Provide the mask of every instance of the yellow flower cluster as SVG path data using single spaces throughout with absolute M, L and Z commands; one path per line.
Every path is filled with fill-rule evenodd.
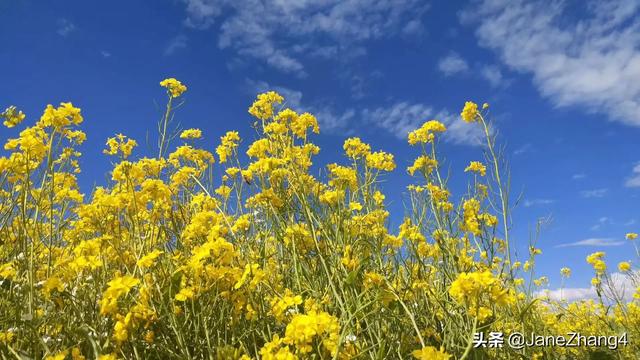
M 466 306 L 470 314 L 474 314 L 478 319 L 483 320 L 487 318 L 493 314 L 490 306 L 506 306 L 516 301 L 515 298 L 509 290 L 504 288 L 500 280 L 493 275 L 490 271 L 480 271 L 482 272 L 460 273 L 449 289 L 449 293 L 457 302 Z
M 469 123 L 471 122 L 475 122 L 477 119 L 479 114 L 478 109 L 478 107 L 476 103 L 469 101 L 467 101 L 461 113 L 461 116 L 464 121 Z
M 350 138 L 344 141 L 343 149 L 348 157 L 354 159 L 358 159 L 366 156 L 370 153 L 371 149 L 369 145 L 362 142 L 360 138 Z
M 180 137 L 182 139 L 200 139 L 202 136 L 202 131 L 199 129 L 188 129 L 181 132 Z
M 132 153 L 133 149 L 137 146 L 137 142 L 133 139 L 127 138 L 125 135 L 119 134 L 116 137 L 108 138 L 106 144 L 108 148 L 102 151 L 104 154 L 111 155 L 120 155 L 124 159 L 128 158 Z
M 59 360 L 151 358 L 184 359 L 360 359 L 365 358 L 470 359 L 557 358 L 576 359 L 602 357 L 636 359 L 640 346 L 633 342 L 615 351 L 604 346 L 537 348 L 534 354 L 506 347 L 499 349 L 472 347 L 473 332 L 512 332 L 527 329 L 539 334 L 560 335 L 574 330 L 587 335 L 629 334 L 631 339 L 640 337 L 640 289 L 631 260 L 618 263 L 619 274 L 608 274 L 602 251 L 586 258 L 595 270 L 595 301 L 554 300 L 542 294 L 551 280 L 534 269 L 541 250 L 532 244 L 523 254 L 515 251 L 509 224 L 497 230 L 498 218 L 509 220 L 509 198 L 489 189 L 506 189 L 499 176 L 473 177 L 466 193 L 454 194 L 447 184 L 457 174 L 442 174 L 436 139 L 447 127 L 432 119 L 407 136 L 418 155 L 407 171 L 412 175 L 405 200 L 384 197 L 385 174 L 396 167 L 394 156 L 353 137 L 343 141 L 344 158 L 315 164 L 320 148 L 311 141 L 320 128 L 314 115 L 278 108 L 285 98 L 274 92 L 260 94 L 250 108 L 257 136 L 243 149 L 239 132 L 227 132 L 213 152 L 211 144 L 200 147 L 201 130 L 185 129 L 176 144 L 170 124 L 177 109 L 170 104 L 187 89 L 176 78 L 162 81 L 169 97 L 154 155 L 132 156 L 137 142 L 121 134 L 108 139 L 105 153 L 114 156 L 112 173 L 86 196 L 80 189 L 75 175 L 80 172 L 78 147 L 87 137 L 78 128 L 84 116 L 70 103 L 47 107 L 39 120 L 6 141 L 0 160 L 0 356 Z M 474 104 L 467 103 L 462 117 L 488 129 L 490 125 Z M 17 126 L 25 116 L 12 106 L 1 115 L 8 127 Z M 637 290 L 633 296 L 619 296 L 613 287 L 620 276 Z M 387 203 L 407 205 L 399 227 L 395 227 Z M 485 164 L 473 161 L 465 170 L 486 175 Z M 560 271 L 564 283 L 572 271 L 564 266 Z M 501 163 L 489 151 L 486 164 Z M 487 130 L 487 144 L 493 149 L 495 139 Z M 628 233 L 628 240 L 637 239 L 637 233 Z
M 433 159 L 426 155 L 424 155 L 419 157 L 414 161 L 413 165 L 407 168 L 408 173 L 413 176 L 416 171 L 420 171 L 424 176 L 428 176 L 438 165 L 437 160 Z
M 15 106 L 10 106 L 0 114 L 0 118 L 4 119 L 3 121 L 3 125 L 9 128 L 14 127 L 22 122 L 26 116 L 23 112 L 18 110 Z
M 284 100 L 284 98 L 276 92 L 271 91 L 259 95 L 258 98 L 249 109 L 249 113 L 257 118 L 261 120 L 266 120 L 273 117 L 274 112 L 273 108 L 274 104 L 281 104 Z
M 297 314 L 293 316 L 285 331 L 284 343 L 295 346 L 299 354 L 307 354 L 313 350 L 314 340 L 321 343 L 323 348 L 333 356 L 337 353 L 337 346 L 340 335 L 340 325 L 337 318 L 325 312 L 310 311 L 308 314 Z
M 472 161 L 465 169 L 464 171 L 467 172 L 473 172 L 477 173 L 481 176 L 485 176 L 486 174 L 486 167 L 480 162 L 476 161 Z
M 436 120 L 431 120 L 426 122 L 418 129 L 413 131 L 408 134 L 408 142 L 410 145 L 414 145 L 418 143 L 426 143 L 433 142 L 435 138 L 435 134 L 445 132 L 446 128 L 444 124 Z
M 421 360 L 447 360 L 451 359 L 451 355 L 447 354 L 442 348 L 438 349 L 432 346 L 428 346 L 421 349 L 413 351 L 412 354 L 416 359 Z
M 226 163 L 228 158 L 232 156 L 234 151 L 237 147 L 240 141 L 240 137 L 237 131 L 230 131 L 225 134 L 221 139 L 221 144 L 216 148 L 216 152 L 219 158 L 220 163 Z
M 182 95 L 187 89 L 188 88 L 179 81 L 174 78 L 168 78 L 160 82 L 161 86 L 166 88 L 168 93 L 170 97 L 175 98 L 176 98 Z

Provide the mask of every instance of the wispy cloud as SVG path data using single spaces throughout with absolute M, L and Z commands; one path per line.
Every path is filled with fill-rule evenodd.
M 624 241 L 620 241 L 610 238 L 590 238 L 574 242 L 561 244 L 555 246 L 556 248 L 571 247 L 603 247 L 620 246 L 624 244 Z
M 61 18 L 57 20 L 57 28 L 56 32 L 61 36 L 65 37 L 69 35 L 71 33 L 76 30 L 76 26 L 71 22 L 65 18 Z
M 586 178 L 586 174 L 582 173 L 577 173 L 573 175 L 572 174 L 572 179 L 575 180 L 580 180 Z
M 595 231 L 599 230 L 608 225 L 612 225 L 613 223 L 613 221 L 608 217 L 600 217 L 594 225 L 590 227 L 590 230 Z
M 498 66 L 494 65 L 484 65 L 480 70 L 480 74 L 484 79 L 488 81 L 492 88 L 497 88 L 508 84 L 504 78 L 502 72 Z
M 188 39 L 185 35 L 178 35 L 171 39 L 166 46 L 163 53 L 165 56 L 169 56 L 173 54 L 179 50 L 187 47 L 187 43 Z
M 555 203 L 555 200 L 551 199 L 526 199 L 523 203 L 524 207 L 540 206 L 549 205 Z
M 580 192 L 580 196 L 584 198 L 601 198 L 607 195 L 609 190 L 606 188 L 598 188 L 600 189 L 585 190 Z
M 583 300 L 593 299 L 597 298 L 597 294 L 595 288 L 590 287 L 588 288 L 559 288 L 551 290 L 549 289 L 541 290 L 535 293 L 534 295 L 539 298 L 547 298 L 551 300 L 558 301 L 564 300 L 570 302 L 574 301 Z
M 446 76 L 451 76 L 457 74 L 466 72 L 469 70 L 469 66 L 465 60 L 456 53 L 450 53 L 450 54 L 440 59 L 438 63 L 438 70 Z
M 577 106 L 588 111 L 606 114 L 610 119 L 640 127 L 640 84 L 637 80 L 640 75 L 640 2 L 621 0 L 578 2 L 585 5 L 585 17 L 571 22 L 571 17 L 565 16 L 569 11 L 566 1 L 484 0 L 479 0 L 460 14 L 462 22 L 474 25 L 479 44 L 496 52 L 503 63 L 513 70 L 533 75 L 533 83 L 542 95 L 557 106 Z
M 212 25 L 217 17 L 222 13 L 222 8 L 225 4 L 226 1 L 208 0 L 183 0 L 186 5 L 187 18 L 185 20 L 185 24 L 190 27 L 204 29 Z
M 640 187 L 640 163 L 637 163 L 632 170 L 632 173 L 630 177 L 626 179 L 625 184 L 626 187 Z
M 104 58 L 108 58 L 112 56 L 113 55 L 109 52 L 105 50 L 101 50 L 100 53 Z
M 365 44 L 371 40 L 410 34 L 420 34 L 422 26 L 420 19 L 429 6 L 418 0 L 345 1 L 335 0 L 305 0 L 230 1 L 220 0 L 182 0 L 186 5 L 187 18 L 185 22 L 188 26 L 199 28 L 209 28 L 216 20 L 220 19 L 218 43 L 219 47 L 233 49 L 240 57 L 257 59 L 278 70 L 304 77 L 306 73 L 304 62 L 307 57 L 331 59 L 343 59 L 366 54 Z
M 527 143 L 514 150 L 513 154 L 516 155 L 520 155 L 529 152 L 531 152 L 533 148 L 532 144 L 528 143 Z

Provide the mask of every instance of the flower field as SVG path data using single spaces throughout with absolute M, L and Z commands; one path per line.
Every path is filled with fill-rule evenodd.
M 109 183 L 82 194 L 75 175 L 80 172 L 78 147 L 86 138 L 81 110 L 69 103 L 46 107 L 40 119 L 31 121 L 14 106 L 2 113 L 5 156 L 0 157 L 0 357 L 8 359 L 477 359 L 637 359 L 640 351 L 640 289 L 633 298 L 624 298 L 614 286 L 604 252 L 595 252 L 585 260 L 593 266 L 593 282 L 598 298 L 575 302 L 552 300 L 539 294 L 547 278 L 535 276 L 535 265 L 542 252 L 532 245 L 523 258 L 515 258 L 510 212 L 509 179 L 488 116 L 489 104 L 465 103 L 460 115 L 468 127 L 479 127 L 486 135 L 484 150 L 465 168 L 445 173 L 437 144 L 447 129 L 439 120 L 429 120 L 406 136 L 408 144 L 415 153 L 415 162 L 407 168 L 398 168 L 393 155 L 354 136 L 344 141 L 343 152 L 316 177 L 309 171 L 320 149 L 312 140 L 321 131 L 314 115 L 283 107 L 284 97 L 274 92 L 260 93 L 248 111 L 255 122 L 256 134 L 225 133 L 218 144 L 201 141 L 200 129 L 175 130 L 170 122 L 185 97 L 186 86 L 172 78 L 160 82 L 167 95 L 166 111 L 160 124 L 156 152 L 144 154 L 135 140 L 120 134 L 108 139 L 103 153 L 114 161 Z M 403 222 L 398 228 L 390 228 L 382 180 L 392 171 L 411 177 Z M 509 346 L 505 339 L 512 333 L 560 336 L 579 332 L 586 340 L 576 346 Z M 447 185 L 450 176 L 469 180 L 465 194 L 452 194 Z M 640 281 L 629 263 L 619 263 L 616 268 L 637 288 Z M 478 339 L 490 339 L 497 333 L 505 334 L 504 344 L 481 343 Z M 597 340 L 627 334 L 618 347 Z M 629 247 L 634 246 L 638 234 L 628 232 Z M 563 267 L 561 274 L 569 278 L 571 270 Z

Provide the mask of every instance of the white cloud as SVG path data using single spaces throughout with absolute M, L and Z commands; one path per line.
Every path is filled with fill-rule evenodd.
M 258 59 L 278 70 L 304 77 L 306 73 L 303 61 L 306 57 L 339 58 L 358 56 L 366 53 L 362 45 L 367 41 L 404 34 L 418 34 L 421 30 L 420 18 L 429 7 L 418 0 L 359 0 L 351 1 L 329 0 L 276 0 L 260 1 L 256 0 L 242 1 L 216 0 L 183 0 L 186 4 L 187 18 L 185 22 L 189 27 L 206 28 L 212 25 L 216 19 L 220 19 L 218 46 L 231 49 L 241 56 Z
M 61 36 L 65 37 L 69 35 L 72 32 L 76 30 L 76 26 L 71 22 L 65 18 L 61 18 L 57 20 L 57 28 L 56 32 Z
M 409 132 L 419 127 L 426 121 L 433 119 L 439 120 L 446 125 L 447 129 L 443 136 L 444 140 L 452 143 L 477 146 L 483 143 L 484 135 L 480 127 L 475 124 L 469 124 L 464 122 L 459 116 L 453 115 L 448 110 L 443 110 L 437 111 L 432 107 L 425 105 L 403 101 L 396 103 L 389 107 L 381 107 L 374 109 L 366 109 L 363 113 L 363 118 L 368 122 L 386 130 L 400 139 L 406 139 Z
M 582 173 L 577 173 L 573 175 L 572 174 L 572 179 L 575 180 L 580 180 L 586 178 L 586 174 Z
M 438 70 L 446 76 L 450 76 L 468 71 L 469 67 L 466 61 L 457 54 L 455 53 L 451 53 L 445 57 L 441 58 L 438 64 Z
M 625 185 L 627 187 L 640 187 L 640 163 L 637 163 L 632 170 L 632 175 L 626 180 Z
M 597 294 L 595 288 L 590 287 L 588 288 L 561 288 L 550 290 L 548 289 L 539 291 L 535 293 L 535 297 L 544 297 L 553 300 L 557 301 L 564 300 L 569 302 L 581 300 L 593 299 L 597 299 Z
M 220 15 L 222 11 L 222 7 L 225 3 L 225 1 L 197 0 L 184 0 L 187 6 L 186 8 L 187 16 L 184 23 L 188 26 L 196 28 L 206 28 L 212 25 L 216 17 Z
M 581 197 L 586 198 L 601 198 L 607 195 L 607 194 L 609 190 L 606 188 L 598 188 L 600 189 L 585 190 L 580 192 Z
M 402 33 L 405 35 L 420 35 L 424 32 L 424 28 L 423 25 L 420 20 L 417 19 L 413 19 L 408 22 L 402 29 Z
M 612 273 L 607 280 L 603 283 L 603 296 L 607 299 L 618 299 L 625 301 L 633 300 L 633 296 L 637 286 L 634 282 L 633 278 L 637 278 L 640 274 L 636 271 L 629 275 L 618 272 Z M 588 287 L 586 288 L 559 288 L 551 290 L 542 290 L 535 293 L 536 297 L 545 297 L 557 301 L 564 300 L 569 302 L 582 300 L 597 299 L 598 297 L 595 287 Z
M 592 227 L 591 225 L 590 230 L 594 231 L 598 230 L 607 225 L 613 225 L 613 221 L 608 217 L 600 217 L 596 223 Z
M 105 50 L 101 50 L 100 53 L 104 58 L 107 58 L 112 56 L 113 55 L 109 52 Z
M 556 106 L 578 106 L 590 112 L 606 114 L 610 119 L 640 127 L 640 67 L 640 2 L 624 0 L 591 0 L 577 4 L 586 4 L 586 18 L 574 19 L 564 1 L 477 0 L 474 5 L 461 13 L 462 23 L 474 24 L 479 44 L 495 51 L 505 65 L 516 71 L 532 75 L 533 82 L 543 96 L 547 98 Z
M 611 238 L 590 238 L 570 243 L 559 244 L 555 246 L 556 248 L 571 247 L 603 247 L 620 246 L 624 244 L 624 241 L 617 241 Z
M 540 206 L 549 205 L 555 203 L 555 200 L 551 199 L 526 199 L 523 204 L 526 207 L 536 206 Z
M 534 149 L 533 148 L 532 144 L 528 143 L 525 144 L 513 151 L 514 155 L 520 155 L 525 153 L 530 152 Z
M 491 86 L 495 88 L 501 86 L 506 85 L 506 81 L 504 79 L 501 71 L 499 67 L 494 65 L 486 65 L 481 68 L 480 73 L 481 76 L 488 81 Z
M 179 50 L 187 47 L 187 37 L 184 35 L 178 35 L 170 40 L 166 46 L 163 52 L 164 56 L 169 56 L 173 54 L 177 51 Z

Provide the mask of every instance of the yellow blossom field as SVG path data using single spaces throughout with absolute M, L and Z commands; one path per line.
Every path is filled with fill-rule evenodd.
M 479 127 L 485 135 L 485 147 L 467 167 L 446 174 L 438 144 L 448 128 L 436 119 L 424 119 L 424 125 L 405 135 L 416 161 L 406 169 L 398 169 L 392 154 L 355 136 L 347 139 L 340 154 L 318 176 L 309 171 L 319 150 L 313 139 L 321 130 L 314 115 L 287 108 L 283 97 L 275 92 L 260 93 L 247 110 L 254 120 L 255 133 L 207 134 L 220 143 L 195 146 L 203 135 L 201 129 L 176 130 L 171 120 L 186 96 L 187 86 L 172 77 L 161 82 L 167 101 L 155 151 L 145 152 L 135 139 L 119 134 L 108 139 L 103 152 L 114 164 L 107 183 L 84 195 L 79 189 L 76 174 L 80 172 L 76 147 L 84 142 L 82 110 L 69 103 L 47 105 L 39 119 L 12 107 L 2 112 L 4 148 L 8 155 L 0 158 L 0 356 L 4 359 L 265 359 L 637 359 L 640 352 L 640 289 L 631 300 L 617 295 L 603 251 L 594 253 L 585 260 L 592 266 L 597 299 L 572 302 L 552 300 L 537 292 L 546 279 L 533 276 L 541 250 L 531 245 L 528 253 L 515 259 L 510 216 L 509 179 L 498 149 L 500 140 L 488 116 L 489 104 L 462 103 L 460 116 L 469 127 Z M 383 183 L 385 174 L 394 171 L 411 176 L 406 214 L 399 228 L 390 228 Z M 450 176 L 468 180 L 467 193 L 453 195 L 447 185 Z M 513 344 L 512 334 L 549 336 L 536 345 Z M 637 288 L 639 279 L 628 262 L 617 266 Z M 577 346 L 558 346 L 561 337 L 577 342 Z M 629 232 L 625 237 L 635 244 L 638 234 Z M 570 277 L 571 269 L 562 267 L 562 277 Z

